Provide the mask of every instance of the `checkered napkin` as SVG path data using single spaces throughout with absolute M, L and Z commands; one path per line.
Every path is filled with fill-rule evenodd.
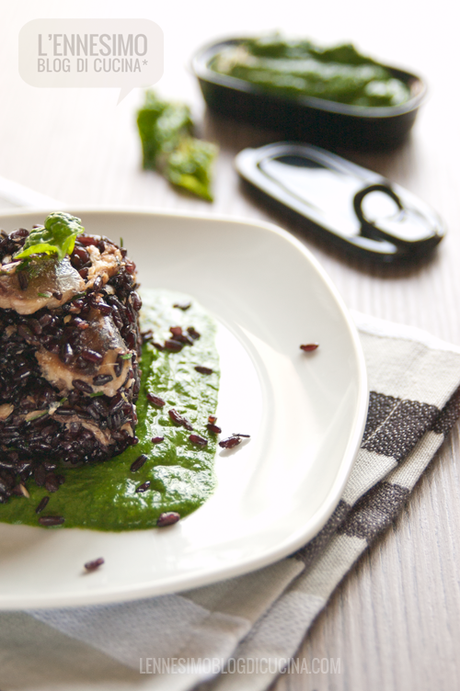
M 182 691 L 199 687 L 202 691 L 265 690 L 297 649 L 316 616 L 324 608 L 333 590 L 367 547 L 394 520 L 423 471 L 437 451 L 460 413 L 460 350 L 422 332 L 355 314 L 367 363 L 371 394 L 368 418 L 362 445 L 342 499 L 329 521 L 316 538 L 292 556 L 254 573 L 187 592 L 127 603 L 71 609 L 0 613 L 0 688 L 4 691 L 49 691 L 56 688 L 60 691 L 123 691 L 128 689 Z

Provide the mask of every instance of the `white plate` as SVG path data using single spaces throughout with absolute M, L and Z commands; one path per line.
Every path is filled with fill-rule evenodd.
M 339 501 L 362 436 L 367 407 L 367 389 L 365 365 L 357 333 L 338 294 L 323 270 L 301 244 L 276 226 L 237 220 L 162 213 L 76 210 L 88 232 L 104 234 L 118 241 L 120 235 L 137 265 L 143 287 L 163 287 L 191 294 L 218 319 L 222 374 L 218 416 L 225 433 L 249 433 L 252 439 L 231 452 L 222 450 L 216 457 L 218 485 L 214 494 L 202 508 L 171 528 L 121 533 L 108 533 L 75 529 L 55 530 L 0 524 L 0 609 L 87 605 L 152 596 L 207 584 L 265 566 L 299 549 L 321 529 Z M 0 226 L 7 230 L 43 221 L 44 212 L 23 212 L 0 217 Z M 83 563 L 102 556 L 106 563 L 99 571 L 83 576 Z M 299 344 L 317 341 L 321 345 L 313 354 L 300 351 Z

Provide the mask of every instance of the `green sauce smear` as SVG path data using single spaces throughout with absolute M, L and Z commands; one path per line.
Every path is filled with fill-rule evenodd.
M 244 40 L 235 46 L 231 46 L 221 52 L 210 62 L 209 67 L 216 72 L 242 80 L 261 87 L 265 91 L 290 98 L 311 97 L 362 107 L 390 107 L 405 103 L 410 97 L 410 91 L 406 84 L 392 75 L 388 69 L 371 59 L 360 54 L 353 45 L 347 44 L 326 48 L 316 45 L 308 40 L 287 40 L 276 34 L 264 37 Z
M 0 522 L 38 526 L 39 516 L 64 516 L 64 524 L 52 528 L 84 528 L 105 531 L 120 531 L 153 528 L 161 512 L 176 511 L 184 518 L 204 503 L 215 487 L 214 462 L 218 438 L 206 429 L 209 415 L 214 414 L 217 406 L 219 379 L 219 359 L 214 340 L 216 329 L 214 321 L 195 301 L 184 295 L 164 290 L 142 291 L 143 303 L 140 325 L 143 331 L 153 329 L 154 341 L 162 343 L 170 335 L 170 326 L 192 327 L 201 334 L 192 347 L 187 345 L 178 353 L 157 350 L 150 344 L 144 345 L 141 362 L 142 376 L 141 390 L 137 404 L 138 422 L 136 434 L 140 442 L 118 456 L 103 463 L 59 470 L 65 477 L 65 483 L 53 494 L 31 482 L 26 483 L 30 498 L 13 496 L 0 507 Z M 167 413 L 172 407 L 193 425 L 193 432 L 207 439 L 207 447 L 198 447 L 189 440 L 191 432 L 182 427 L 176 427 Z M 159 409 L 147 401 L 147 391 L 165 400 L 165 406 Z M 130 466 L 142 453 L 149 457 L 140 470 L 131 473 Z M 35 509 L 45 495 L 51 497 L 44 510 L 37 516 Z M 194 369 L 197 364 L 213 369 L 213 374 L 203 375 Z M 138 494 L 135 489 L 148 480 L 151 484 L 147 491 Z M 186 311 L 172 305 L 191 301 L 191 306 Z M 155 445 L 150 439 L 164 435 L 164 442 Z

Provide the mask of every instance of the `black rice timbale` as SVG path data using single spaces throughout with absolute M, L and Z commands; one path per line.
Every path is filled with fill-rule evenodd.
M 104 461 L 120 453 L 133 442 L 137 419 L 135 405 L 140 386 L 139 360 L 141 345 L 138 315 L 142 302 L 137 293 L 136 268 L 124 250 L 106 238 L 84 234 L 78 237 L 68 268 L 81 288 L 64 302 L 61 288 L 38 294 L 41 300 L 36 309 L 27 313 L 22 309 L 0 307 L 0 503 L 6 501 L 19 485 L 32 477 L 38 485 L 54 490 L 64 479 L 57 471 L 59 461 L 75 464 Z M 20 228 L 9 235 L 0 230 L 0 306 L 7 304 L 13 280 L 19 300 L 26 298 L 33 289 L 34 274 L 27 266 L 11 278 L 12 257 L 24 244 L 29 231 Z M 49 298 L 50 304 L 42 304 Z

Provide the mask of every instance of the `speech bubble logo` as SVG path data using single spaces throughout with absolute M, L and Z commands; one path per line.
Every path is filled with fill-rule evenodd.
M 36 19 L 23 26 L 19 34 L 19 72 L 22 79 L 31 86 L 42 88 L 107 88 L 120 87 L 117 105 L 135 88 L 150 86 L 158 82 L 163 73 L 164 59 L 164 45 L 162 29 L 153 21 L 145 19 Z

